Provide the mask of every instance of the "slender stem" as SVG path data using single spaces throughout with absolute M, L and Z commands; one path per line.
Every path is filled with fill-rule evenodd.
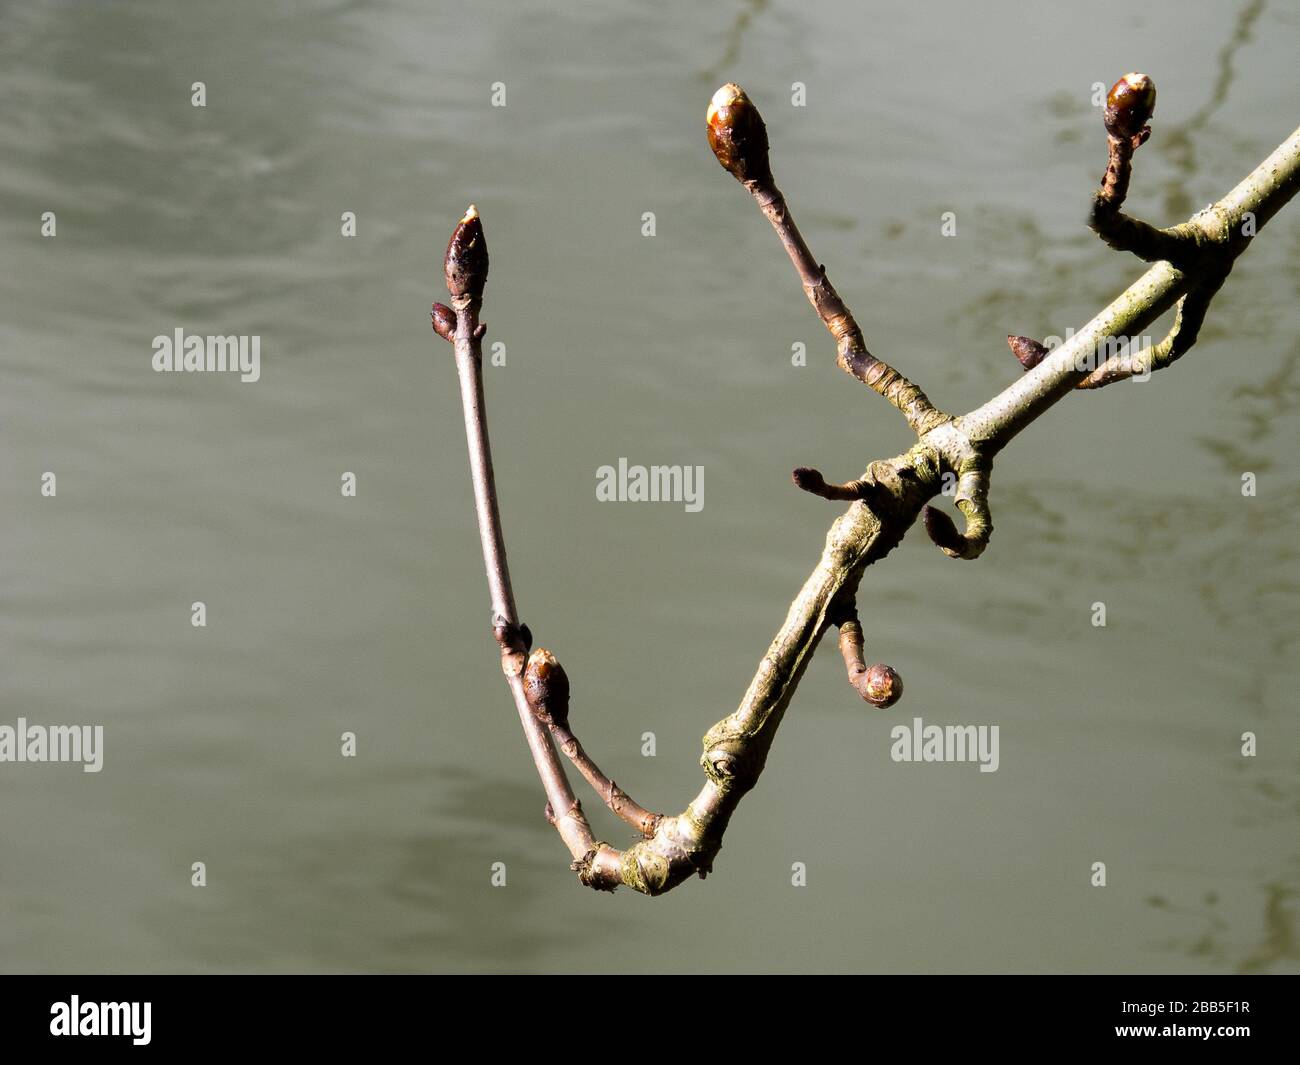
M 914 432 L 920 435 L 949 417 L 934 407 L 923 391 L 888 364 L 872 355 L 866 347 L 862 332 L 852 314 L 829 281 L 824 269 L 816 260 L 794 221 L 784 197 L 772 179 L 746 182 L 746 187 L 772 225 L 796 270 L 809 301 L 837 342 L 838 362 L 843 369 L 885 398 L 901 412 Z
M 1167 260 L 1183 266 L 1183 260 L 1194 254 L 1198 248 L 1191 236 L 1175 230 L 1160 230 L 1141 220 L 1126 214 L 1121 209 L 1129 187 L 1133 155 L 1141 139 L 1108 131 L 1108 165 L 1095 198 L 1088 225 L 1113 249 L 1130 252 L 1148 262 Z
M 597 793 L 606 806 L 616 815 L 644 836 L 651 836 L 662 816 L 640 806 L 630 796 L 602 771 L 568 727 L 552 722 L 550 726 L 552 734 L 561 749 Z
M 848 682 L 860 695 L 864 695 L 868 667 L 865 661 L 865 635 L 855 607 L 851 608 L 839 622 L 838 646 L 846 671 Z
M 518 641 L 519 620 L 510 580 L 498 504 L 488 432 L 482 374 L 481 337 L 478 333 L 479 300 L 467 296 L 452 301 L 458 317 L 454 343 L 479 530 L 494 619 L 494 628 L 502 642 L 502 663 L 531 753 L 542 782 L 555 825 L 574 858 L 579 860 L 593 848 L 593 836 L 570 786 L 549 735 L 530 708 L 522 683 L 524 650 Z

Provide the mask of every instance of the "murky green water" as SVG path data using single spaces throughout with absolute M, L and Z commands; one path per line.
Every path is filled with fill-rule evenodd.
M 0 764 L 0 967 L 8 971 L 769 970 L 1300 971 L 1296 683 L 1300 205 L 1283 212 L 1234 272 L 1195 351 L 1173 372 L 1064 403 L 1009 449 L 993 475 L 997 537 L 978 565 L 947 561 L 916 531 L 863 585 L 869 653 L 900 668 L 908 695 L 886 716 L 854 702 L 828 640 L 787 718 L 760 786 L 740 808 L 712 877 L 658 900 L 584 892 L 551 830 L 492 646 L 450 354 L 427 327 L 446 234 L 471 199 L 484 211 L 493 263 L 484 317 L 508 356 L 487 380 L 512 566 L 524 617 L 572 674 L 579 735 L 643 803 L 676 812 L 699 787 L 699 736 L 734 706 L 837 512 L 789 486 L 795 464 L 846 477 L 906 445 L 901 420 L 840 372 L 767 225 L 707 152 L 702 113 L 717 83 L 741 80 L 767 114 L 777 173 L 803 228 L 877 349 L 953 411 L 976 405 L 1019 372 L 1001 338 L 1077 328 L 1139 271 L 1086 233 L 1081 220 L 1105 153 L 1090 86 L 1140 66 L 1160 85 L 1154 139 L 1139 155 L 1131 209 L 1165 224 L 1223 194 L 1296 125 L 1300 15 L 1288 5 L 1034 5 L 679 4 L 407 3 L 13 3 L 0 10 L 0 485 L 1 721 L 104 725 L 104 767 Z M 891 762 L 889 726 L 915 718 L 1001 727 L 1000 770 Z M 262 336 L 261 380 L 151 371 L 151 338 L 175 330 Z M 595 468 L 619 460 L 705 466 L 705 508 L 596 503 Z M 621 842 L 624 832 L 588 801 L 599 834 Z M 1258 474 L 1258 497 L 1242 499 L 1242 471 Z M 358 757 L 340 757 L 342 732 L 357 733 Z M 1106 862 L 1108 887 L 1089 886 L 1092 862 Z M 1239 755 L 1245 730 L 1258 734 L 1258 756 Z M 956 212 L 957 237 L 940 236 L 942 212 Z

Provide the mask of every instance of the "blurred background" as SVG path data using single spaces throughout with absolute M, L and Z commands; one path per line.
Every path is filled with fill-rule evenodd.
M 977 406 L 1020 373 L 1003 337 L 1077 329 L 1141 272 L 1083 226 L 1106 149 L 1093 86 L 1141 68 L 1159 85 L 1152 141 L 1138 153 L 1129 210 L 1161 225 L 1181 220 L 1243 177 L 1296 126 L 1300 12 L 1283 3 L 995 4 L 714 3 L 140 3 L 49 0 L 0 8 L 0 655 L 0 723 L 103 724 L 105 768 L 0 764 L 0 967 L 7 971 L 1300 971 L 1300 753 L 1296 693 L 1300 206 L 1286 208 L 1234 270 L 1194 351 L 1172 372 L 1064 401 L 1001 456 L 992 483 L 997 536 L 978 565 L 948 561 L 916 529 L 861 587 L 869 657 L 899 668 L 908 693 L 891 712 L 871 712 L 850 692 L 829 638 L 784 723 L 761 783 L 739 808 L 711 877 L 656 900 L 582 890 L 554 833 L 495 657 L 451 354 L 427 324 L 447 235 L 471 200 L 482 210 L 492 259 L 484 317 L 507 362 L 485 371 L 507 542 L 523 618 L 572 676 L 574 727 L 605 768 L 644 805 L 677 813 L 700 787 L 700 736 L 735 706 L 839 510 L 793 489 L 790 468 L 811 464 L 842 480 L 908 445 L 902 419 L 843 373 L 767 223 L 707 150 L 703 113 L 718 84 L 739 80 L 767 117 L 776 175 L 806 236 L 877 351 L 953 412 Z M 912 721 L 1000 726 L 1001 768 L 892 763 L 889 727 Z M 152 337 L 174 331 L 262 336 L 262 378 L 152 372 Z M 704 506 L 596 503 L 595 469 L 618 462 L 704 465 Z M 623 846 L 629 833 L 588 798 L 596 833 Z M 357 734 L 357 757 L 340 757 L 342 732 Z

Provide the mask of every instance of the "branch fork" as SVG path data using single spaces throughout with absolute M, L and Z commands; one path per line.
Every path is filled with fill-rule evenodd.
M 1134 254 L 1147 262 L 1164 261 L 1193 278 L 1179 302 L 1174 323 L 1163 341 L 1147 349 L 1109 356 L 1074 385 L 1077 389 L 1092 390 L 1136 376 L 1143 378 L 1174 363 L 1194 345 L 1210 303 L 1228 275 L 1240 248 L 1230 247 L 1228 226 L 1214 227 L 1195 220 L 1161 230 L 1122 211 L 1129 187 L 1134 152 L 1151 137 L 1150 119 L 1156 103 L 1156 88 L 1146 74 L 1130 73 L 1119 79 L 1109 91 L 1103 118 L 1108 144 L 1108 164 L 1093 202 L 1089 225 L 1109 247 Z M 1027 371 L 1039 364 L 1048 352 L 1041 344 L 1027 337 L 1008 336 L 1009 346 Z
M 431 328 L 454 347 L 496 641 L 523 730 L 546 794 L 546 816 L 565 842 L 581 883 L 606 891 L 624 884 L 652 897 L 711 870 L 731 815 L 763 771 L 776 731 L 823 635 L 835 627 L 847 680 L 864 701 L 883 709 L 898 701 L 903 683 L 892 667 L 864 662 L 865 635 L 857 611 L 857 589 L 867 567 L 890 553 L 919 515 L 931 540 L 949 557 L 972 560 L 983 554 L 993 530 L 987 495 L 994 456 L 1026 426 L 1075 389 L 1089 389 L 1166 367 L 1192 347 L 1212 299 L 1249 240 L 1238 238 L 1246 212 L 1260 229 L 1300 188 L 1300 128 L 1220 202 L 1181 225 L 1160 231 L 1122 213 L 1134 153 L 1149 137 L 1156 90 L 1146 75 L 1128 74 L 1112 87 L 1104 117 L 1109 159 L 1088 223 L 1106 243 L 1156 265 L 1061 347 L 1051 351 L 1029 337 L 1007 337 L 1026 374 L 985 404 L 956 418 L 935 407 L 918 386 L 868 351 L 860 327 L 806 244 L 772 175 L 766 125 L 739 85 L 725 84 L 712 98 L 706 114 L 707 137 L 717 159 L 749 192 L 783 244 L 812 307 L 835 340 L 838 365 L 898 409 L 916 440 L 903 454 L 871 463 L 860 479 L 834 484 L 810 466 L 794 470 L 793 483 L 813 496 L 850 504 L 831 526 L 820 559 L 794 601 L 736 710 L 707 731 L 701 760 L 705 784 L 680 815 L 655 814 L 635 803 L 588 755 L 569 724 L 570 678 L 551 651 L 533 647 L 532 633 L 518 619 L 506 559 L 488 437 L 481 365 L 484 327 L 478 320 L 489 265 L 481 220 L 472 205 L 452 235 L 443 264 L 451 303 L 432 305 Z M 560 763 L 561 751 L 613 813 L 642 835 L 623 851 L 596 839 Z M 1169 335 L 1156 347 L 1111 357 L 1093 371 L 1077 367 L 1106 337 L 1137 334 L 1177 303 L 1178 314 Z M 955 504 L 966 522 L 961 532 L 947 514 L 928 503 L 939 494 L 945 473 L 956 477 Z

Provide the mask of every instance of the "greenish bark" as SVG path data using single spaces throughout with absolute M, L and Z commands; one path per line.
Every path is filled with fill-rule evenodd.
M 1181 225 L 1162 231 L 1183 241 L 1182 269 L 1159 261 L 1068 341 L 996 397 L 964 415 L 910 420 L 927 426 L 908 453 L 870 464 L 863 479 L 869 490 L 832 524 L 819 562 L 790 607 L 785 620 L 763 658 L 738 708 L 707 731 L 701 760 L 706 779 L 702 789 L 681 814 L 661 819 L 653 836 L 622 851 L 598 842 L 573 865 L 585 884 L 606 890 L 625 885 L 649 895 L 659 895 L 693 876 L 710 872 L 728 823 L 742 796 L 756 784 L 795 690 L 840 604 L 851 604 L 866 567 L 884 557 L 900 541 L 926 502 L 939 493 L 943 473 L 969 477 L 977 470 L 981 475 L 980 498 L 968 514 L 967 537 L 983 532 L 969 523 L 989 520 L 982 496 L 993 457 L 1016 435 L 1094 371 L 1097 349 L 1110 337 L 1139 335 L 1195 286 L 1222 278 L 1255 235 L 1300 188 L 1300 132 L 1299 128 L 1227 196 Z

